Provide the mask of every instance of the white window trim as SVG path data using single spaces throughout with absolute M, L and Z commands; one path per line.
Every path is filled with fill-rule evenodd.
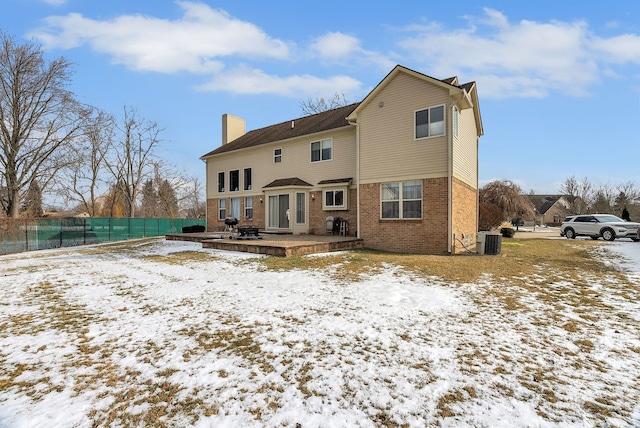
M 226 175 L 227 175 L 225 171 L 218 171 L 217 176 L 216 188 L 218 189 L 218 193 L 223 193 L 225 192 L 226 184 Z M 224 183 L 223 182 L 222 190 L 220 190 L 220 174 L 222 174 Z
M 247 186 L 246 179 L 246 170 L 251 170 L 251 182 L 253 182 L 253 168 L 249 167 L 246 167 L 242 169 L 243 174 L 242 177 L 242 188 L 244 191 L 248 191 L 252 190 L 252 183 Z
M 236 169 L 234 170 L 230 170 L 228 176 L 229 174 L 229 191 L 232 192 L 236 192 L 240 191 L 241 188 L 240 183 L 240 170 Z M 236 181 L 237 187 L 233 188 L 232 185 L 232 173 L 235 173 L 233 172 L 237 173 L 237 177 Z
M 273 163 L 282 163 L 283 153 L 282 148 L 275 148 L 273 152 Z M 280 162 L 276 161 L 276 158 L 280 157 Z M 277 149 L 278 150 L 280 150 L 280 154 L 276 154 Z
M 413 133 L 415 141 L 420 141 L 428 139 L 441 137 L 446 136 L 446 130 L 447 126 L 446 125 L 447 121 L 446 114 L 446 104 L 440 104 L 432 106 L 418 109 L 414 110 L 413 117 Z M 431 135 L 424 137 L 417 137 L 416 132 L 417 128 L 416 117 L 416 113 L 427 110 L 429 110 L 429 119 L 431 119 L 431 114 L 430 110 L 440 107 L 444 108 L 443 109 L 443 133 L 436 135 Z M 429 126 L 431 123 L 429 121 Z
M 333 148 L 333 138 L 327 138 L 325 139 L 317 140 L 310 142 L 309 149 L 310 147 L 310 153 L 309 151 L 310 159 L 310 163 L 316 164 L 315 163 L 327 162 L 332 161 L 334 157 L 333 154 L 334 153 Z M 322 143 L 327 141 L 330 143 L 331 147 L 331 157 L 328 159 L 322 159 Z M 312 155 L 313 151 L 312 148 L 314 143 L 320 143 L 320 159 L 316 161 L 312 161 Z
M 295 192 L 295 197 L 294 195 L 296 208 L 295 213 L 295 224 L 298 225 L 306 225 L 308 222 L 307 196 L 307 192 Z M 303 208 L 304 220 L 302 223 L 298 222 L 298 209 L 299 211 L 298 202 L 298 195 L 302 195 L 304 199 L 304 204 Z
M 226 199 L 222 198 L 221 197 L 218 201 L 218 216 L 219 220 L 224 220 L 227 216 L 227 208 Z M 222 210 L 223 209 L 225 210 L 225 212 L 224 216 L 221 216 Z M 224 202 L 224 208 L 221 206 Z
M 395 221 L 418 220 L 422 220 L 424 215 L 424 201 L 423 196 L 424 188 L 424 184 L 423 180 L 405 180 L 403 181 L 395 182 L 397 181 L 381 183 L 380 188 L 380 220 L 389 221 Z M 412 182 L 415 181 L 421 181 L 421 195 L 420 199 L 403 199 L 403 184 L 407 182 Z M 405 218 L 403 215 L 403 204 L 401 203 L 405 201 L 415 201 L 420 200 L 421 204 L 421 215 L 418 219 L 418 217 Z M 398 202 L 399 214 L 399 218 L 387 218 L 383 217 L 383 202 L 394 202 L 396 201 Z M 394 184 L 397 183 L 399 187 L 399 192 L 398 199 L 390 200 L 386 200 L 382 198 L 383 190 L 383 184 Z
M 344 187 L 340 187 L 328 188 L 322 190 L 322 200 L 323 210 L 329 211 L 340 210 L 348 210 L 348 187 Z M 343 205 L 339 205 L 327 206 L 326 203 L 326 192 L 335 192 L 337 191 L 343 191 Z
M 244 219 L 247 220 L 253 220 L 253 197 L 245 197 L 244 200 L 244 208 L 243 206 L 244 212 Z M 248 209 L 251 209 L 251 216 L 248 216 L 247 213 Z M 251 206 L 248 206 L 247 201 L 251 200 Z

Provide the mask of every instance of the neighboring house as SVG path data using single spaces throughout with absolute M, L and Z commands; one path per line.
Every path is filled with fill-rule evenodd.
M 361 102 L 251 131 L 245 133 L 245 120 L 234 116 L 223 115 L 222 146 L 202 156 L 207 172 L 207 230 L 222 230 L 225 217 L 237 217 L 242 224 L 251 224 L 267 231 L 300 234 L 327 234 L 327 217 L 341 218 L 349 222 L 348 234 L 360 237 L 367 247 L 396 252 L 432 254 L 452 253 L 461 248 L 458 241 L 476 239 L 478 212 L 478 143 L 483 131 L 475 82 L 460 85 L 456 77 L 440 80 L 397 65 Z
M 576 198 L 566 195 L 526 195 L 534 207 L 536 215 L 535 221 L 535 225 L 559 226 L 566 216 L 571 215 L 572 201 Z

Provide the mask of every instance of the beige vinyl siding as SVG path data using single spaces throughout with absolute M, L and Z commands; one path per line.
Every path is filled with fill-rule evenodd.
M 428 177 L 441 177 L 447 175 L 447 138 L 450 128 L 450 114 L 448 90 L 427 84 L 417 78 L 406 74 L 400 73 L 370 101 L 357 118 L 360 128 L 360 180 L 364 183 L 409 176 Z M 432 107 L 445 104 L 445 136 L 415 140 L 414 115 L 416 110 Z
M 267 144 L 249 149 L 226 153 L 208 158 L 207 163 L 208 191 L 207 198 L 246 196 L 260 194 L 264 186 L 277 179 L 297 177 L 315 186 L 320 180 L 347 178 L 351 177 L 356 180 L 355 162 L 356 154 L 356 126 L 310 136 L 306 136 L 282 142 Z M 225 170 L 228 179 L 228 171 L 233 170 L 240 170 L 240 188 L 243 189 L 243 168 L 252 168 L 252 191 L 225 192 L 220 195 L 217 191 L 217 173 Z M 311 163 L 311 142 L 332 138 L 332 160 Z M 274 163 L 274 151 L 278 148 L 282 149 L 282 162 Z
M 476 124 L 473 109 L 459 110 L 459 130 L 458 137 L 453 137 L 453 175 L 467 184 L 475 188 L 478 186 L 478 164 L 477 160 L 478 156 L 478 141 Z

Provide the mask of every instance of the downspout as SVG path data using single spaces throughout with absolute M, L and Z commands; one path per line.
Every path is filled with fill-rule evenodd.
M 208 176 L 209 178 L 208 169 L 208 164 L 207 159 L 202 159 L 202 160 L 205 164 L 205 230 L 208 231 L 208 199 L 209 194 L 208 189 L 208 181 L 209 183 Z
M 447 227 L 448 233 L 448 253 L 451 254 L 452 252 L 452 242 L 453 226 L 452 211 L 453 213 L 452 204 L 452 182 L 453 160 L 453 127 L 451 126 L 448 133 L 448 166 L 447 183 L 448 189 L 447 193 L 448 197 L 447 205 L 448 211 L 447 215 L 448 223 Z M 447 116 L 451 116 L 451 113 Z
M 449 113 L 447 116 L 452 118 L 449 121 L 450 125 L 448 128 L 449 132 L 447 133 L 448 137 L 448 165 L 447 184 L 448 188 L 447 195 L 447 207 L 448 211 L 447 215 L 448 245 L 448 253 L 452 255 L 453 249 L 453 221 L 452 217 L 453 211 L 452 202 L 453 204 L 452 191 L 453 183 L 452 179 L 453 171 L 453 131 L 452 110 L 454 106 L 456 106 L 465 95 L 464 88 L 459 96 L 453 101 L 449 109 Z

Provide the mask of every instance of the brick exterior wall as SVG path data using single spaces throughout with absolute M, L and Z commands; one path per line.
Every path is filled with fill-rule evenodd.
M 453 252 L 458 253 L 466 251 L 463 244 L 470 249 L 475 248 L 475 244 L 478 227 L 478 204 L 477 202 L 478 194 L 476 189 L 459 180 L 454 178 L 452 184 L 452 231 L 456 238 L 456 242 L 453 243 Z
M 447 196 L 447 178 L 423 179 L 423 218 L 419 220 L 380 220 L 380 183 L 360 185 L 361 218 L 360 223 L 360 236 L 364 241 L 365 247 L 400 253 L 429 254 L 448 254 L 448 229 L 447 220 L 448 210 Z
M 226 227 L 223 219 L 218 219 L 218 198 L 207 199 L 207 215 L 206 224 L 208 232 L 214 232 L 223 231 Z M 238 223 L 241 225 L 254 225 L 261 229 L 264 229 L 265 208 L 264 203 L 260 203 L 260 199 L 259 196 L 253 196 L 253 219 L 247 220 L 240 218 Z M 245 198 L 242 196 L 240 203 L 241 214 L 244 214 L 245 204 Z M 230 198 L 226 198 L 227 216 L 228 216 L 230 204 Z
M 322 191 L 315 191 L 315 201 L 310 198 L 309 205 L 309 234 L 316 235 L 326 235 L 326 219 L 328 216 L 339 217 L 347 221 L 349 228 L 348 235 L 355 236 L 357 224 L 357 189 L 349 189 L 348 198 L 348 210 L 343 210 L 327 211 L 322 209 Z

